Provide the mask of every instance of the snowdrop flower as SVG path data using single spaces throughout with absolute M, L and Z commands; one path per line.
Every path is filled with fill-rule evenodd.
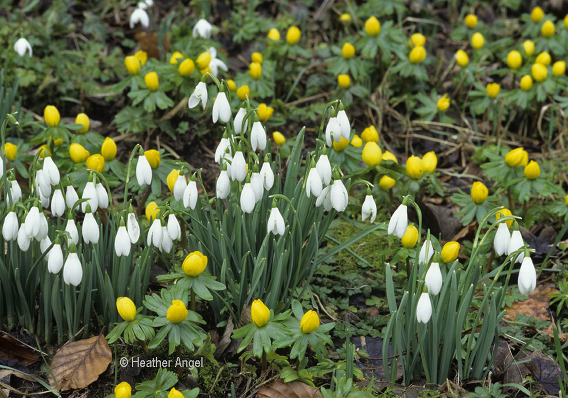
M 19 226 L 17 215 L 14 211 L 10 211 L 5 218 L 4 223 L 2 229 L 2 234 L 5 241 L 12 241 L 17 239 Z
M 40 218 L 39 207 L 33 206 L 29 211 L 24 221 L 23 227 L 25 228 L 25 233 L 29 240 L 30 239 L 37 236 L 40 228 Z
M 221 159 L 222 160 L 220 164 L 224 168 L 226 167 L 227 172 L 228 176 L 232 179 L 232 176 L 231 165 L 233 161 L 233 158 L 231 154 L 229 149 L 227 149 L 225 153 Z
M 392 215 L 388 227 L 388 234 L 393 234 L 401 239 L 404 234 L 408 226 L 407 206 L 405 204 L 401 204 L 397 209 Z
M 49 237 L 47 236 L 42 240 L 40 242 L 40 250 L 42 253 L 42 254 L 50 247 L 52 243 Z M 49 257 L 51 251 L 45 255 L 45 257 L 47 261 Z
M 21 38 L 16 41 L 14 45 L 14 49 L 19 56 L 21 57 L 25 55 L 27 51 L 30 57 L 32 57 L 32 48 L 29 42 L 25 38 Z
M 235 116 L 234 121 L 234 129 L 236 134 L 241 134 L 241 132 L 246 131 L 247 131 L 248 127 L 248 118 L 245 122 L 246 110 L 246 109 L 241 107 Z M 244 127 L 243 124 L 243 120 L 244 122 Z
M 224 123 L 226 123 L 230 120 L 231 116 L 231 108 L 226 95 L 225 91 L 220 91 L 215 99 L 213 106 L 212 113 L 212 117 L 213 123 L 217 123 L 217 119 Z
M 60 180 L 60 173 L 56 165 L 50 156 L 46 156 L 43 163 L 44 175 L 47 183 L 48 182 L 53 186 L 59 184 Z
M 331 167 L 328 156 L 325 153 L 321 155 L 316 164 L 316 168 L 320 177 L 321 177 L 322 181 L 325 185 L 329 185 L 331 180 L 331 176 L 332 172 Z
M 53 195 L 51 203 L 51 214 L 57 217 L 62 217 L 65 212 L 65 199 L 61 190 L 60 189 L 56 189 L 53 194 Z
M 509 243 L 510 239 L 510 234 L 506 222 L 501 222 L 503 223 L 499 223 L 497 231 L 495 235 L 494 242 L 494 249 L 497 256 L 500 256 L 507 253 Z
M 336 211 L 340 212 L 344 211 L 347 206 L 348 202 L 348 194 L 346 189 L 344 185 L 340 179 L 336 179 L 333 183 L 331 187 L 331 203 L 333 207 Z
M 68 187 L 67 185 L 66 193 L 65 197 L 66 205 L 69 209 L 74 209 L 72 208 L 76 205 L 75 204 L 79 199 L 78 195 L 74 187 L 70 185 Z
M 133 29 L 136 24 L 139 23 L 145 28 L 149 28 L 149 16 L 147 12 L 142 8 L 136 8 L 132 13 L 130 16 L 130 22 L 129 20 L 130 29 Z
M 139 155 L 136 170 L 136 177 L 139 185 L 142 186 L 146 184 L 150 185 L 152 181 L 152 169 L 145 155 Z
M 263 184 L 262 178 L 258 171 L 258 170 L 251 174 L 251 177 L 250 182 L 254 192 L 255 198 L 255 203 L 256 203 L 262 199 L 264 189 Z M 255 165 L 254 169 L 257 169 L 257 166 Z
M 48 232 L 49 229 L 47 220 L 44 213 L 40 211 L 39 216 L 39 227 L 38 232 L 35 236 L 36 240 L 40 241 L 44 240 L 47 236 Z
M 260 121 L 254 121 L 253 125 L 251 130 L 250 141 L 252 149 L 256 152 L 257 148 L 260 150 L 264 150 L 266 146 L 266 132 Z
M 71 242 L 77 245 L 79 240 L 79 236 L 77 228 L 74 220 L 70 218 L 67 222 L 65 230 L 70 236 L 68 240 L 68 243 L 70 246 Z
M 181 228 L 179 223 L 175 215 L 171 213 L 168 217 L 167 228 L 167 232 L 169 236 L 172 241 L 177 240 L 181 238 Z
M 47 197 L 43 196 L 43 195 L 40 190 L 39 193 L 39 195 L 41 203 L 42 208 L 48 208 L 49 206 L 50 200 L 49 196 Z
M 536 284 L 536 271 L 533 262 L 531 258 L 527 256 L 522 261 L 521 266 L 519 271 L 518 282 L 518 287 L 521 294 L 526 295 L 531 293 L 535 290 Z
M 196 184 L 196 181 L 192 180 L 190 180 L 187 186 L 184 191 L 183 196 L 183 203 L 186 208 L 188 207 L 192 209 L 192 210 L 195 209 L 198 197 L 198 192 Z
M 331 186 L 328 186 L 323 189 L 321 193 L 318 197 L 316 201 L 316 207 L 320 207 L 323 203 L 324 209 L 329 212 L 332 208 L 331 195 Z
M 214 76 L 218 75 L 219 68 L 220 69 L 226 72 L 228 71 L 228 68 L 226 64 L 221 60 L 216 57 L 217 53 L 216 49 L 214 47 L 210 47 L 208 50 L 211 56 L 211 59 L 209 65 L 211 72 Z
M 242 190 L 240 198 L 240 205 L 243 212 L 248 213 L 252 213 L 256 202 L 255 197 L 254 191 L 250 182 L 246 182 Z
M 272 187 L 275 179 L 274 174 L 269 162 L 265 160 L 265 161 L 262 166 L 260 172 L 265 190 L 269 191 Z
M 139 241 L 140 233 L 140 228 L 134 212 L 129 212 L 127 218 L 127 230 L 129 238 L 132 244 L 134 244 Z
M 81 263 L 76 252 L 70 252 L 68 255 L 63 268 L 63 278 L 65 283 L 77 286 L 79 285 L 82 279 L 83 272 Z
M 200 19 L 195 25 L 192 32 L 194 38 L 198 37 L 199 36 L 203 38 L 208 39 L 211 37 L 212 26 L 208 21 L 204 19 Z
M 183 200 L 183 196 L 186 188 L 187 188 L 187 183 L 184 175 L 179 175 L 176 180 L 173 191 L 174 196 L 175 200 L 179 201 Z
M 172 250 L 173 246 L 173 241 L 170 236 L 168 230 L 167 226 L 162 226 L 162 234 L 161 245 L 160 250 L 166 253 L 168 253 Z
M 432 262 L 426 274 L 425 279 L 425 283 L 428 288 L 429 293 L 436 295 L 440 292 L 443 282 L 442 275 L 440 270 L 439 263 L 435 262 Z
M 88 181 L 83 191 L 82 198 L 88 201 L 81 203 L 81 208 L 83 213 L 87 213 L 87 205 L 90 205 L 91 212 L 96 212 L 98 208 L 98 197 L 96 188 L 94 182 Z
M 9 183 L 11 184 L 10 189 L 11 196 L 12 200 L 12 204 L 13 203 L 21 199 L 22 193 L 21 189 L 17 181 L 13 180 Z
M 51 195 L 51 186 L 49 176 L 47 175 L 45 170 L 37 170 L 35 180 L 36 190 L 39 192 L 45 197 L 49 198 Z
M 231 187 L 230 186 L 230 182 L 227 171 L 226 170 L 222 170 L 217 180 L 216 185 L 216 192 L 217 198 L 223 200 L 227 198 L 230 192 Z
M 417 322 L 427 324 L 431 318 L 432 312 L 432 307 L 428 292 L 423 292 L 420 297 L 417 305 L 416 312 Z
M 201 101 L 203 109 L 205 109 L 207 103 L 208 97 L 208 93 L 206 85 L 204 82 L 200 81 L 197 85 L 190 97 L 188 101 L 188 105 L 189 109 L 196 107 Z
M 98 202 L 98 207 L 102 209 L 104 209 L 108 208 L 109 204 L 109 197 L 107 191 L 101 182 L 100 182 L 96 184 L 96 190 Z
M 376 217 L 377 213 L 377 209 L 376 204 L 372 195 L 371 194 L 367 194 L 364 202 L 362 206 L 362 221 L 364 221 L 368 218 L 369 218 L 371 223 L 373 223 Z
M 159 219 L 155 219 L 149 229 L 147 237 L 147 242 L 148 246 L 153 244 L 156 248 L 160 249 L 161 248 L 162 236 L 162 229 L 161 222 Z
M 82 229 L 82 235 L 83 239 L 86 244 L 91 243 L 95 244 L 98 243 L 100 234 L 99 229 L 98 223 L 94 217 L 93 213 L 86 213 L 84 219 Z
M 350 123 L 345 111 L 341 105 L 339 113 L 337 115 L 337 120 L 339 124 L 341 137 L 342 137 L 347 140 L 349 140 L 351 131 Z M 335 135 L 334 138 L 335 140 Z
M 29 249 L 30 243 L 30 239 L 27 234 L 25 230 L 25 226 L 26 225 L 22 224 L 18 232 L 17 238 L 17 242 L 20 249 L 20 250 L 25 252 Z
M 507 255 L 509 255 L 516 251 L 524 246 L 524 244 L 520 231 L 517 230 L 512 232 L 511 238 L 510 238 L 507 251 Z M 519 263 L 523 262 L 524 256 L 524 252 L 522 252 L 512 261 Z
M 215 162 L 219 164 L 220 164 L 221 160 L 221 159 L 228 148 L 230 148 L 230 142 L 228 138 L 224 136 L 220 141 L 216 149 L 215 154 Z M 237 126 L 236 118 L 235 116 L 235 131 L 236 129 L 236 124 Z M 238 112 L 237 115 L 238 117 Z
M 430 240 L 427 239 L 423 244 L 421 249 L 419 253 L 419 264 L 428 264 L 434 253 L 434 249 L 432 244 Z
M 231 170 L 231 178 L 240 182 L 244 181 L 247 173 L 247 167 L 242 150 L 237 150 L 237 151 L 232 161 Z
M 306 181 L 306 194 L 308 198 L 313 194 L 315 197 L 319 197 L 321 193 L 323 188 L 322 184 L 322 180 L 318 172 L 316 166 L 311 167 Z
M 337 117 L 331 117 L 328 122 L 325 132 L 326 138 L 326 142 L 328 146 L 332 146 L 332 137 L 334 142 L 340 142 L 341 138 L 341 130 Z
M 137 5 L 137 7 L 142 9 L 146 9 L 149 7 L 153 6 L 154 3 L 153 0 L 147 0 L 143 1 L 140 1 Z
M 114 244 L 115 252 L 118 257 L 123 256 L 129 256 L 131 248 L 131 239 L 127 230 L 126 226 L 122 225 L 119 227 L 116 235 Z M 120 223 L 123 224 L 123 221 Z
M 62 249 L 60 244 L 56 241 L 51 250 L 48 259 L 48 271 L 51 273 L 56 274 L 60 271 L 63 266 L 63 261 L 64 261 Z
M 278 208 L 274 204 L 271 211 L 268 221 L 267 228 L 267 233 L 272 233 L 276 235 L 283 235 L 285 231 L 285 223 L 283 218 Z

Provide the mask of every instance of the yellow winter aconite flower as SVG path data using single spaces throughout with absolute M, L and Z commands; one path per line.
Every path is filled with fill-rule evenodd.
M 382 155 L 382 151 L 376 142 L 372 141 L 368 141 L 365 145 L 362 152 L 362 158 L 365 164 L 370 167 L 381 164 Z
M 379 184 L 379 186 L 384 190 L 388 191 L 389 190 L 395 185 L 396 181 L 392 178 L 386 175 L 385 175 L 380 179 Z
M 90 121 L 88 117 L 85 113 L 81 113 L 77 115 L 75 122 L 75 124 L 80 124 L 84 126 L 80 129 L 76 131 L 79 133 L 84 133 L 88 131 L 90 125 Z
M 381 29 L 381 27 L 380 23 L 376 17 L 372 16 L 366 20 L 365 25 L 365 29 L 367 33 L 371 36 L 375 36 L 379 34 Z
M 513 50 L 508 53 L 507 58 L 507 63 L 508 67 L 512 69 L 516 69 L 520 67 L 522 63 L 522 57 L 519 51 L 515 50 Z
M 565 74 L 566 70 L 566 62 L 564 61 L 558 61 L 553 64 L 552 69 L 553 74 L 555 77 L 559 77 Z
M 333 146 L 335 150 L 335 151 L 340 152 L 344 150 L 348 147 L 350 141 L 344 138 L 342 136 L 340 142 L 335 142 L 337 141 L 333 140 Z
M 300 324 L 300 328 L 303 333 L 307 334 L 311 333 L 317 329 L 320 325 L 320 321 L 318 316 L 316 312 L 312 310 L 310 310 L 304 314 L 301 320 Z
M 231 79 L 230 79 L 226 81 L 230 91 L 233 92 L 235 92 L 237 88 L 236 83 Z
M 511 167 L 517 167 L 521 165 L 523 160 L 523 152 L 525 152 L 523 148 L 524 147 L 519 147 L 508 152 L 505 156 L 505 162 Z
M 46 155 L 51 156 L 51 153 L 48 145 L 44 144 L 45 145 L 40 146 L 37 151 L 42 159 L 45 158 Z
M 547 69 L 544 65 L 537 63 L 536 63 L 532 65 L 531 70 L 532 77 L 533 77 L 535 81 L 540 82 L 544 81 L 546 79 L 547 75 Z
M 564 201 L 565 199 L 565 203 L 568 207 L 568 195 L 566 195 Z
M 412 248 L 416 245 L 418 238 L 418 232 L 417 228 L 413 225 L 409 225 L 401 239 L 401 243 L 403 247 L 408 249 Z
M 445 93 L 438 101 L 437 104 L 437 109 L 441 112 L 446 112 L 450 105 L 450 100 Z
M 209 259 L 199 251 L 195 251 L 186 256 L 182 264 L 182 268 L 185 273 L 190 276 L 197 276 L 203 272 L 206 268 L 208 260 Z
M 410 52 L 409 56 L 409 60 L 410 62 L 415 64 L 420 63 L 422 63 L 426 57 L 426 51 L 423 46 L 418 46 L 413 48 Z
M 509 209 L 505 208 L 500 210 L 496 213 L 496 219 L 498 220 L 502 217 L 512 216 L 512 212 Z M 514 220 L 511 219 L 504 222 L 507 224 L 508 228 L 510 228 Z
M 250 96 L 250 90 L 248 85 L 244 85 L 240 87 L 239 87 L 237 91 L 237 97 L 242 101 L 246 100 L 246 98 Z
M 411 35 L 411 37 L 409 43 L 412 47 L 422 47 L 425 45 L 426 41 L 426 37 L 420 33 L 415 33 Z
M 195 62 L 197 66 L 200 70 L 207 68 L 209 66 L 211 59 L 211 55 L 210 53 L 206 51 L 207 52 L 202 52 L 198 57 Z
M 115 157 L 117 153 L 117 148 L 116 144 L 112 138 L 108 137 L 106 137 L 101 147 L 101 153 L 104 158 L 104 160 L 109 161 L 113 160 Z
M 275 109 L 271 107 L 266 105 L 265 103 L 260 103 L 257 112 L 260 121 L 265 122 L 269 120 L 273 114 L 274 110 Z
M 548 20 L 544 22 L 541 29 L 541 32 L 544 37 L 552 37 L 555 33 L 555 27 L 553 22 L 549 20 Z
M 279 41 L 281 37 L 279 31 L 275 28 L 271 28 L 268 33 L 267 36 L 267 37 L 269 40 L 268 44 L 270 45 L 274 44 L 271 42 L 277 42 Z
M 543 19 L 544 15 L 544 13 L 541 7 L 534 7 L 532 11 L 530 16 L 532 21 L 535 22 L 539 22 Z
M 161 160 L 159 151 L 152 149 L 153 150 L 148 150 L 144 152 L 144 155 L 148 161 L 151 167 L 151 168 L 156 169 L 160 164 Z
M 341 74 L 337 76 L 338 85 L 341 87 L 345 89 L 350 87 L 351 83 L 351 80 L 349 75 L 345 74 Z
M 137 75 L 140 70 L 141 66 L 140 62 L 138 58 L 134 56 L 128 56 L 126 57 L 125 58 L 124 63 L 128 71 L 131 75 Z
M 4 149 L 6 157 L 9 161 L 14 161 L 17 155 L 18 148 L 17 145 L 15 145 L 9 142 L 6 142 L 5 145 Z
M 379 140 L 379 135 L 374 125 L 368 126 L 370 127 L 365 128 L 361 134 L 361 138 L 366 142 L 378 142 Z
M 154 71 L 147 73 L 144 78 L 145 83 L 147 88 L 151 91 L 156 91 L 159 87 L 159 81 L 157 73 Z
M 169 62 L 171 64 L 178 64 L 179 60 L 183 59 L 184 57 L 179 51 L 175 51 L 171 56 Z
M 273 132 L 273 139 L 276 144 L 280 146 L 284 144 L 286 141 L 286 139 L 284 135 L 278 131 L 274 131 L 276 132 Z
M 193 60 L 188 58 L 184 60 L 180 63 L 178 68 L 178 72 L 181 76 L 186 77 L 192 74 L 195 69 L 195 65 L 193 61 Z
M 44 118 L 47 125 L 47 126 L 51 127 L 55 127 L 59 125 L 60 119 L 60 115 L 58 110 L 55 106 L 49 105 L 44 108 Z
M 424 172 L 424 165 L 423 160 L 416 156 L 412 156 L 407 160 L 406 167 L 406 171 L 410 178 L 417 179 L 421 178 Z
M 119 297 L 116 301 L 116 306 L 119 314 L 124 321 L 133 321 L 136 317 L 136 307 L 134 303 L 130 298 L 126 297 Z
M 70 146 L 70 150 L 69 151 L 71 160 L 76 163 L 81 163 L 85 162 L 90 155 L 89 151 L 88 151 L 80 144 L 76 143 L 72 143 Z
M 205 67 L 207 68 L 201 69 L 200 68 L 200 73 L 202 76 L 208 73 L 211 73 L 212 71 L 210 66 Z
M 251 55 L 251 60 L 252 62 L 256 62 L 260 64 L 262 64 L 263 60 L 263 55 L 259 52 L 253 52 Z
M 535 63 L 538 63 L 543 65 L 546 66 L 550 65 L 551 61 L 551 57 L 549 53 L 547 52 L 541 52 L 537 57 L 535 61 Z
M 174 388 L 172 388 L 169 393 L 168 396 L 168 398 L 183 398 L 184 396 L 182 393 Z
M 528 165 L 524 167 L 524 174 L 527 179 L 532 180 L 537 179 L 540 175 L 540 170 L 539 166 L 537 162 L 533 160 L 534 161 L 530 161 Z
M 286 40 L 289 45 L 292 45 L 297 44 L 301 37 L 301 33 L 300 29 L 296 26 L 293 26 L 288 29 L 286 36 Z
M 343 58 L 348 59 L 352 58 L 355 54 L 355 48 L 351 43 L 347 42 L 343 45 L 342 50 L 342 54 Z
M 458 242 L 454 241 L 450 241 L 445 244 L 442 249 L 441 254 L 442 261 L 447 264 L 452 262 L 456 260 L 458 256 L 460 248 L 460 244 Z
M 251 77 L 255 80 L 258 80 L 261 76 L 262 72 L 262 68 L 260 63 L 256 62 L 252 62 L 249 67 L 249 73 Z
M 389 151 L 385 151 L 382 158 L 382 161 L 388 161 L 388 160 L 392 161 L 397 164 L 399 164 L 398 163 L 397 159 L 395 155 Z
M 361 138 L 360 138 L 356 133 L 351 141 L 351 145 L 355 147 L 361 147 L 363 144 L 363 142 Z
M 341 23 L 345 26 L 349 26 L 352 20 L 352 19 L 351 15 L 347 13 L 344 13 L 340 15 L 339 19 Z
M 489 83 L 488 85 L 487 83 L 486 89 L 487 93 L 490 98 L 496 98 L 498 95 L 500 91 L 500 85 L 497 83 Z
M 567 14 L 564 19 L 564 25 L 567 30 L 568 28 L 568 14 Z
M 122 382 L 116 386 L 114 390 L 114 392 L 115 398 L 131 398 L 131 386 L 126 382 Z
M 168 308 L 167 313 L 167 320 L 172 323 L 178 323 L 183 322 L 187 318 L 188 314 L 188 310 L 185 305 L 183 301 L 179 300 L 172 300 L 172 305 Z
M 152 201 L 146 205 L 145 210 L 145 215 L 148 221 L 151 222 L 156 219 L 157 216 L 160 210 L 159 206 L 157 204 L 155 201 Z
M 178 169 L 172 169 L 170 173 L 168 174 L 166 182 L 170 192 L 173 192 L 175 184 L 180 174 L 180 170 Z
M 105 163 L 104 157 L 100 154 L 94 154 L 90 156 L 89 156 L 86 161 L 87 168 L 93 170 L 98 171 L 99 173 L 103 171 Z
M 477 181 L 473 183 L 471 190 L 471 195 L 473 202 L 477 204 L 481 204 L 485 202 L 487 198 L 488 194 L 488 190 L 487 187 L 481 182 Z
M 426 173 L 435 171 L 435 170 L 437 166 L 437 157 L 435 153 L 436 152 L 430 151 L 423 156 L 422 160 L 424 168 L 424 172 Z
M 471 43 L 473 48 L 475 49 L 479 49 L 483 47 L 484 45 L 484 38 L 482 34 L 478 32 L 477 32 L 472 35 Z
M 533 41 L 529 40 L 525 40 L 527 41 L 523 42 L 523 47 L 525 54 L 529 57 L 533 55 L 535 49 L 535 45 Z
M 531 76 L 529 75 L 524 75 L 521 79 L 520 84 L 520 88 L 524 91 L 528 91 L 532 88 L 533 84 L 533 80 Z
M 140 50 L 134 54 L 134 57 L 136 57 L 141 65 L 144 66 L 147 60 L 148 56 L 146 52 L 142 50 Z
M 466 52 L 462 50 L 458 50 L 456 53 L 455 58 L 456 58 L 456 62 L 459 66 L 464 67 L 468 65 L 469 63 L 469 58 Z
M 473 29 L 477 26 L 478 20 L 477 16 L 473 14 L 469 14 L 465 17 L 464 21 L 465 25 L 470 29 Z
M 270 316 L 270 311 L 263 302 L 259 298 L 252 303 L 251 308 L 251 317 L 254 324 L 258 327 L 262 327 L 268 323 Z

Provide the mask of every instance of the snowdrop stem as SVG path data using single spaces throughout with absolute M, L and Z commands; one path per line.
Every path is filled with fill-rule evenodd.
M 370 189 L 374 188 L 374 185 L 368 181 L 366 180 L 357 180 L 353 182 L 349 188 L 349 189 L 355 186 L 355 185 L 362 184 L 366 185 L 368 189 Z
M 125 211 L 127 210 L 128 200 L 127 201 L 128 195 L 128 184 L 130 180 L 130 176 L 132 169 L 132 163 L 136 153 L 142 150 L 142 146 L 140 144 L 136 144 L 130 155 L 127 167 L 127 170 L 125 182 L 124 197 L 123 203 L 125 207 L 124 209 Z

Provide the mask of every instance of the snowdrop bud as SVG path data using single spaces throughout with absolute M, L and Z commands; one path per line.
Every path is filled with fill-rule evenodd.
M 136 177 L 139 185 L 142 186 L 146 185 L 150 185 L 152 181 L 152 169 L 145 155 L 139 155 L 136 170 Z
M 25 233 L 29 240 L 30 239 L 37 236 L 40 226 L 39 207 L 33 206 L 29 211 L 24 221 Z
M 226 95 L 225 91 L 220 91 L 217 96 L 214 102 L 212 112 L 212 119 L 214 124 L 219 120 L 224 123 L 226 123 L 230 120 L 231 116 L 231 108 Z
M 60 243 L 55 243 L 52 248 L 49 255 L 48 260 L 48 271 L 51 273 L 56 274 L 60 271 L 63 266 L 64 259 L 62 249 Z
M 23 223 L 20 227 L 17 237 L 17 242 L 20 249 L 20 250 L 25 252 L 29 249 L 30 243 L 30 239 L 27 234 L 25 230 L 25 226 Z
M 251 132 L 250 141 L 253 151 L 260 150 L 264 150 L 266 146 L 266 132 L 260 121 L 254 121 Z
M 139 23 L 145 28 L 149 28 L 149 16 L 147 12 L 143 9 L 141 8 L 136 8 L 132 13 L 130 16 L 130 20 L 129 23 L 130 29 L 133 29 L 136 24 Z
M 43 168 L 46 179 L 52 186 L 59 184 L 60 180 L 60 173 L 56 165 L 50 156 L 46 156 L 44 159 Z
M 14 211 L 10 211 L 5 218 L 4 223 L 2 229 L 2 234 L 5 241 L 12 241 L 17 239 L 19 226 L 17 215 Z
M 53 195 L 51 203 L 51 214 L 57 217 L 62 217 L 65 212 L 65 199 L 61 190 L 60 189 L 56 189 L 53 194 Z
M 200 19 L 195 25 L 192 32 L 194 38 L 201 36 L 202 38 L 209 39 L 211 36 L 212 26 L 208 21 L 204 19 Z
M 264 190 L 263 183 L 261 175 L 257 172 L 253 172 L 251 175 L 250 181 L 255 195 L 255 203 L 256 203 L 262 199 Z M 255 166 L 255 169 L 257 169 L 257 166 Z
M 260 172 L 265 190 L 269 190 L 273 187 L 275 177 L 269 162 L 265 161 L 262 167 L 261 168 Z
M 160 250 L 166 253 L 170 253 L 173 247 L 173 241 L 169 235 L 167 226 L 162 226 L 162 237 Z
M 268 221 L 267 228 L 267 232 L 272 233 L 276 235 L 283 235 L 285 231 L 285 223 L 283 218 L 278 208 L 273 205 Z
M 243 212 L 248 213 L 252 213 L 256 202 L 255 197 L 254 191 L 250 182 L 245 183 L 241 193 L 240 200 L 240 205 Z
M 96 212 L 98 208 L 98 197 L 96 188 L 94 182 L 90 181 L 86 185 L 83 191 L 82 199 L 89 199 L 85 202 L 81 203 L 81 208 L 84 214 L 87 210 L 87 204 L 89 204 L 92 212 Z
M 362 206 L 362 221 L 364 221 L 368 218 L 370 218 L 370 222 L 373 223 L 376 217 L 377 211 L 377 209 L 376 204 L 372 195 L 368 194 L 365 199 L 365 200 Z
M 234 129 L 236 134 L 242 134 L 240 133 L 244 131 L 246 132 L 248 128 L 248 120 L 245 121 L 243 127 L 243 122 L 245 119 L 246 113 L 246 109 L 244 108 L 240 108 L 236 115 L 234 119 Z
M 351 131 L 350 123 L 345 111 L 345 110 L 341 109 L 338 113 L 337 115 L 337 119 L 339 123 L 341 135 L 344 139 L 349 140 Z
M 230 192 L 231 187 L 230 186 L 230 182 L 227 171 L 226 170 L 222 170 L 217 180 L 216 185 L 216 192 L 217 198 L 223 200 L 227 198 Z
M 309 172 L 308 177 L 306 181 L 306 194 L 308 198 L 313 194 L 315 197 L 319 197 L 323 189 L 321 176 L 319 174 L 316 167 L 312 167 Z
M 140 235 L 140 228 L 135 213 L 131 212 L 129 212 L 127 218 L 127 230 L 131 243 L 134 244 L 138 242 Z
M 184 193 L 188 185 L 186 181 L 185 176 L 181 175 L 179 175 L 176 180 L 173 191 L 174 196 L 175 200 L 179 201 L 183 200 Z
M 76 246 L 78 244 L 79 236 L 77 228 L 74 220 L 70 218 L 67 222 L 65 230 L 68 234 L 69 233 L 70 237 L 68 241 L 68 245 L 70 245 L 72 241 Z
M 167 230 L 169 236 L 171 240 L 177 240 L 181 238 L 181 228 L 179 223 L 175 215 L 173 214 L 168 215 Z
M 82 230 L 82 235 L 83 239 L 86 244 L 91 243 L 95 244 L 99 242 L 100 233 L 98 223 L 94 217 L 93 213 L 87 212 L 84 218 Z
M 204 82 L 199 82 L 190 97 L 188 101 L 188 105 L 189 109 L 196 107 L 201 101 L 203 109 L 205 109 L 207 103 L 208 97 L 208 93 L 206 85 Z
M 231 169 L 232 179 L 241 182 L 245 179 L 247 172 L 247 166 L 242 151 L 237 150 L 232 162 Z
M 39 228 L 37 233 L 35 236 L 36 240 L 40 241 L 46 238 L 49 230 L 48 223 L 44 213 L 40 211 L 39 218 Z
M 96 184 L 96 190 L 98 202 L 98 207 L 102 209 L 104 209 L 108 208 L 109 204 L 109 197 L 107 191 L 103 185 L 103 184 L 99 182 L 99 183 Z
M 51 186 L 49 180 L 49 178 L 44 170 L 38 170 L 36 173 L 35 184 L 36 182 L 36 190 L 40 192 L 43 196 L 49 198 L 51 195 Z
M 333 183 L 331 187 L 331 203 L 333 207 L 336 211 L 341 212 L 345 210 L 347 206 L 348 202 L 348 194 L 346 189 L 344 185 L 340 179 L 336 179 Z
M 220 164 L 222 156 L 230 146 L 230 142 L 228 138 L 223 137 L 220 141 L 215 152 L 215 162 L 219 164 Z M 236 129 L 236 125 L 237 121 L 235 117 L 235 131 Z M 240 131 L 236 133 L 240 135 Z
M 66 197 L 65 195 L 66 206 L 70 209 L 74 209 L 72 208 L 76 205 L 75 204 L 79 199 L 78 195 L 74 187 L 70 185 L 66 187 Z
M 186 208 L 191 208 L 192 210 L 195 209 L 198 197 L 198 192 L 197 188 L 196 181 L 192 180 L 190 180 L 187 186 L 184 191 L 183 196 L 183 203 Z
M 432 312 L 432 307 L 430 299 L 428 293 L 423 292 L 420 297 L 417 305 L 416 312 L 417 322 L 427 324 L 431 318 Z
M 16 41 L 14 45 L 14 49 L 19 56 L 21 57 L 25 55 L 27 51 L 30 57 L 32 57 L 32 48 L 29 42 L 25 38 L 21 38 Z
M 406 231 L 408 225 L 407 206 L 402 203 L 393 214 L 389 222 L 388 229 L 388 234 L 393 234 L 400 238 L 403 236 Z
M 123 256 L 129 256 L 131 248 L 131 240 L 125 225 L 119 226 L 116 236 L 114 245 L 115 249 L 115 252 L 118 257 Z M 120 222 L 123 223 L 123 221 Z
M 65 283 L 77 286 L 79 285 L 82 279 L 83 272 L 81 263 L 76 252 L 72 252 L 68 254 L 68 255 L 64 265 L 63 272 L 63 278 Z
M 507 253 L 509 243 L 510 239 L 510 235 L 509 230 L 506 223 L 504 222 L 499 224 L 494 240 L 494 249 L 497 256 L 500 256 Z
M 425 283 L 428 288 L 429 293 L 433 295 L 437 295 L 440 291 L 442 286 L 443 281 L 442 276 L 439 265 L 440 264 L 436 262 L 432 262 L 426 274 L 425 279 Z
M 331 117 L 326 127 L 325 134 L 326 138 L 326 142 L 328 146 L 332 146 L 332 139 L 336 142 L 340 142 L 341 140 L 341 130 L 337 117 Z
M 12 179 L 10 189 L 11 193 L 12 201 L 11 203 L 15 203 L 17 201 L 21 199 L 22 193 L 21 189 L 17 181 Z
M 148 246 L 153 244 L 156 248 L 160 249 L 161 248 L 162 236 L 162 229 L 161 222 L 159 219 L 155 219 L 149 229 L 147 238 L 147 242 Z
M 316 168 L 318 172 L 318 173 L 322 179 L 322 181 L 325 185 L 329 185 L 331 180 L 331 173 L 332 175 L 331 166 L 328 157 L 326 154 L 322 154 L 324 155 L 321 155 L 316 164 Z
M 426 240 L 423 245 L 420 251 L 419 256 L 419 264 L 428 264 L 434 253 L 434 249 L 432 244 L 430 240 Z
M 535 290 L 536 284 L 536 271 L 533 262 L 531 258 L 527 256 L 522 261 L 521 266 L 519 271 L 518 282 L 518 287 L 521 294 L 526 295 L 531 293 Z
M 509 255 L 516 251 L 524 246 L 524 244 L 520 231 L 517 230 L 512 232 L 511 238 L 510 238 L 507 251 L 507 255 Z M 515 258 L 517 259 L 513 258 L 514 263 L 515 262 L 520 263 L 523 261 L 524 257 L 524 252 L 522 252 Z

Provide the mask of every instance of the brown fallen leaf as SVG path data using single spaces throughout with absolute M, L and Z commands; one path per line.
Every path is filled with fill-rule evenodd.
M 29 366 L 37 362 L 39 358 L 31 349 L 22 344 L 16 339 L 9 335 L 5 334 L 0 337 L 0 359 L 5 360 L 13 360 L 24 366 Z
M 154 32 L 150 33 L 144 32 L 138 32 L 134 35 L 140 46 L 141 50 L 145 51 L 149 55 L 147 57 L 159 59 L 159 43 L 158 34 Z M 163 37 L 164 42 L 163 43 L 165 52 L 169 52 L 170 42 L 169 35 L 165 34 Z
M 51 369 L 57 382 L 57 387 L 62 391 L 87 387 L 93 382 L 98 379 L 99 375 L 106 370 L 112 359 L 112 352 L 103 334 L 86 339 L 68 343 L 59 349 L 53 359 Z M 50 378 L 50 384 L 55 388 L 55 383 Z
M 265 386 L 257 393 L 257 398 L 322 398 L 321 393 L 316 389 L 304 383 L 298 381 L 294 381 L 290 383 L 285 383 L 279 380 L 269 386 Z
M 538 285 L 534 292 L 528 295 L 528 299 L 514 303 L 511 307 L 506 308 L 507 313 L 503 318 L 510 320 L 514 320 L 518 314 L 527 315 L 535 318 L 541 320 L 549 321 L 550 319 L 548 310 L 550 301 L 550 294 L 557 292 L 559 291 L 551 285 Z

